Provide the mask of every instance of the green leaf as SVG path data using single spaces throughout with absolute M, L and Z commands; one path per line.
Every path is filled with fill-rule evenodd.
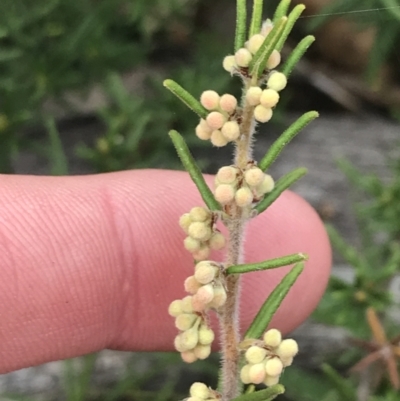
M 220 210 L 221 208 L 220 204 L 216 200 L 212 192 L 206 183 L 202 174 L 194 159 L 189 150 L 183 138 L 177 131 L 171 130 L 169 134 L 177 152 L 185 168 L 188 172 L 191 178 L 197 187 L 205 203 L 210 210 Z
M 294 8 L 288 16 L 287 18 L 287 22 L 285 25 L 284 30 L 282 34 L 279 39 L 278 43 L 276 45 L 276 49 L 280 51 L 283 47 L 283 46 L 286 41 L 296 22 L 301 15 L 305 8 L 304 4 L 300 4 L 295 7 Z
M 297 263 L 291 270 L 274 289 L 262 306 L 259 311 L 246 333 L 244 338 L 260 338 L 261 336 L 267 328 L 272 318 L 278 309 L 282 302 L 297 279 L 304 269 L 304 263 Z
M 60 136 L 55 123 L 54 118 L 49 117 L 45 121 L 45 125 L 47 129 L 50 144 L 48 153 L 50 161 L 50 166 L 51 174 L 57 176 L 68 175 L 68 161 L 64 151 Z
M 246 0 L 237 0 L 236 28 L 235 37 L 235 47 L 234 45 L 235 52 L 244 46 L 244 44 L 246 40 L 246 23 L 247 13 L 246 4 Z
M 263 390 L 247 394 L 244 394 L 234 399 L 233 401 L 270 401 L 277 397 L 279 395 L 284 393 L 285 392 L 285 388 L 281 384 L 277 384 L 264 390 Z
M 328 379 L 332 382 L 339 393 L 342 397 L 342 401 L 356 401 L 357 399 L 355 387 L 347 380 L 340 375 L 337 371 L 327 364 L 323 364 L 322 367 L 323 372 L 325 373 Z
M 310 111 L 312 112 L 305 113 L 287 128 L 280 136 L 271 146 L 267 153 L 263 158 L 258 164 L 258 166 L 261 170 L 266 171 L 272 164 L 277 158 L 287 144 L 307 125 L 312 121 L 320 115 L 315 111 Z
M 263 6 L 263 0 L 253 0 L 253 8 L 251 21 L 250 26 L 249 38 L 250 38 L 254 35 L 260 33 L 261 29 L 262 18 Z
M 299 262 L 304 261 L 308 259 L 308 255 L 302 253 L 294 254 L 261 262 L 258 263 L 244 264 L 230 266 L 226 271 L 226 274 L 239 274 L 257 271 L 272 269 L 293 264 Z
M 289 76 L 301 58 L 315 40 L 315 36 L 309 35 L 302 39 L 291 53 L 282 67 L 281 71 L 286 77 L 290 77 Z
M 294 183 L 302 177 L 307 173 L 307 168 L 299 168 L 294 170 L 287 174 L 279 180 L 277 182 L 274 189 L 268 194 L 266 194 L 264 198 L 255 206 L 253 210 L 257 211 L 259 214 L 266 210 L 270 206 L 271 206 L 276 199 L 287 189 Z
M 164 81 L 163 85 L 168 89 L 192 110 L 202 118 L 206 118 L 209 112 L 202 106 L 200 102 L 196 99 L 182 87 L 174 81 L 170 79 Z
M 291 0 L 282 0 L 277 7 L 275 13 L 273 17 L 273 24 L 274 24 L 282 18 L 282 17 L 287 16 L 288 10 L 290 6 L 291 2 Z

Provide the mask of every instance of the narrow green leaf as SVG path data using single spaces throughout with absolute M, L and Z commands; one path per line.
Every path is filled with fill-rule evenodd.
M 253 0 L 253 5 L 252 16 L 250 26 L 249 38 L 256 34 L 260 33 L 261 29 L 262 18 L 263 8 L 263 0 Z
M 282 49 L 285 42 L 287 38 L 292 30 L 294 25 L 298 19 L 301 15 L 305 8 L 304 4 L 300 4 L 293 8 L 293 9 L 289 15 L 288 15 L 286 24 L 283 32 L 279 39 L 278 43 L 276 45 L 276 49 L 280 51 Z
M 270 33 L 268 35 L 259 49 L 254 56 L 249 66 L 251 76 L 257 78 L 261 76 L 266 67 L 267 62 L 274 49 L 276 48 L 278 42 L 284 31 L 285 26 L 287 22 L 287 17 L 282 17 L 274 26 Z
M 226 274 L 239 274 L 257 271 L 272 269 L 288 265 L 307 260 L 308 259 L 308 255 L 302 253 L 294 254 L 257 263 L 245 264 L 235 265 L 231 266 L 226 270 Z
M 49 143 L 49 150 L 48 154 L 50 162 L 50 166 L 51 174 L 57 176 L 68 175 L 68 161 L 65 153 L 63 147 L 56 125 L 54 118 L 50 117 L 45 119 L 45 125 L 48 133 Z
M 246 21 L 247 15 L 246 0 L 237 0 L 237 8 L 236 21 L 235 44 L 235 52 L 244 46 L 244 44 L 246 40 Z
M 197 165 L 186 144 L 183 138 L 177 131 L 171 130 L 169 134 L 176 150 L 181 160 L 183 165 L 188 172 L 191 178 L 197 187 L 205 203 L 210 210 L 220 210 L 221 208 L 220 204 L 216 200 L 212 192 L 206 183 L 200 169 Z
M 202 118 L 206 118 L 209 112 L 202 106 L 200 102 L 196 99 L 188 92 L 177 83 L 171 79 L 167 79 L 162 84 L 168 89 L 192 110 Z
M 343 401 L 356 401 L 357 397 L 356 396 L 356 392 L 354 386 L 347 380 L 340 375 L 337 371 L 327 364 L 323 364 L 322 367 L 323 372 L 325 373 L 327 377 L 334 385 L 337 390 L 341 396 Z
M 248 394 L 244 394 L 234 399 L 233 401 L 270 401 L 277 397 L 277 396 L 282 394 L 286 391 L 285 390 L 284 386 L 280 384 L 276 384 L 264 390 L 259 391 L 250 393 Z
M 279 180 L 277 182 L 273 191 L 266 195 L 253 209 L 259 214 L 266 210 L 279 196 L 295 182 L 305 175 L 307 172 L 307 168 L 299 168 L 292 171 L 284 176 Z
M 319 116 L 318 112 L 312 111 L 304 114 L 288 127 L 272 145 L 266 154 L 263 158 L 258 164 L 258 166 L 261 170 L 266 171 L 272 164 L 277 158 L 287 144 L 307 125 L 312 121 Z
M 275 13 L 273 17 L 273 22 L 274 24 L 283 17 L 287 15 L 291 0 L 281 0 L 281 1 L 277 7 Z
M 267 328 L 272 318 L 282 302 L 297 279 L 304 269 L 304 263 L 297 263 L 291 270 L 274 289 L 263 304 L 255 318 L 246 333 L 244 338 L 260 338 L 261 336 Z
M 315 37 L 311 35 L 308 35 L 300 41 L 291 53 L 282 67 L 281 72 L 288 78 L 294 68 L 310 46 L 315 41 Z

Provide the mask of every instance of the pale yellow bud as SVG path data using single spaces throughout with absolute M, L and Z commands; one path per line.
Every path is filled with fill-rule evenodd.
M 235 58 L 236 64 L 240 67 L 248 67 L 252 59 L 252 55 L 249 50 L 248 50 L 244 48 L 240 48 L 235 54 Z
M 281 342 L 281 343 L 276 351 L 276 352 L 279 356 L 280 357 L 284 359 L 294 357 L 298 352 L 298 345 L 296 341 L 292 339 L 286 339 Z
M 292 365 L 293 361 L 293 357 L 288 357 L 290 358 L 281 358 L 282 363 L 284 367 L 287 367 Z
M 244 177 L 246 182 L 249 186 L 254 187 L 258 186 L 263 182 L 265 174 L 264 173 L 260 168 L 257 167 L 253 167 L 251 168 L 245 172 Z
M 274 188 L 275 184 L 273 179 L 270 175 L 266 174 L 265 175 L 263 181 L 260 186 L 257 187 L 257 192 L 261 194 L 265 194 L 271 192 Z
M 200 327 L 199 332 L 199 343 L 203 345 L 209 345 L 214 341 L 215 335 L 212 329 L 204 325 Z
M 190 276 L 185 280 L 184 285 L 185 291 L 191 294 L 195 294 L 202 285 L 196 280 L 194 276 Z
M 183 352 L 187 350 L 186 346 L 183 344 L 181 334 L 180 334 L 176 336 L 174 340 L 174 345 L 175 349 L 179 352 Z
M 209 111 L 217 109 L 219 105 L 220 95 L 219 97 L 218 93 L 212 90 L 208 90 L 203 92 L 200 98 L 200 101 L 203 106 Z
M 236 110 L 237 104 L 237 100 L 233 95 L 229 94 L 225 94 L 221 96 L 219 103 L 220 108 L 225 111 L 231 114 Z
M 227 72 L 232 73 L 237 67 L 236 61 L 235 60 L 235 56 L 231 55 L 227 56 L 226 56 L 223 61 L 223 67 Z
M 228 184 L 220 184 L 215 190 L 215 194 L 214 192 L 215 198 L 216 200 L 223 205 L 227 204 L 231 202 L 232 202 L 235 197 L 235 191 L 233 186 Z
M 216 111 L 211 111 L 206 118 L 207 123 L 209 127 L 213 130 L 219 130 L 223 125 L 226 121 L 226 117 L 220 112 Z
M 249 373 L 249 378 L 251 383 L 258 384 L 262 383 L 265 380 L 266 374 L 264 363 L 257 363 L 259 364 L 254 364 L 250 366 Z
M 266 67 L 270 70 L 275 68 L 280 64 L 281 60 L 281 55 L 279 51 L 275 49 L 274 49 L 267 62 Z
M 275 385 L 279 383 L 279 376 L 270 376 L 266 375 L 266 377 L 263 383 L 268 387 L 271 386 Z
M 247 49 L 253 54 L 255 54 L 259 49 L 263 43 L 266 37 L 261 34 L 255 34 L 257 35 L 253 35 L 249 40 L 247 45 Z
M 197 327 L 193 327 L 179 334 L 182 347 L 185 348 L 182 352 L 186 351 L 191 350 L 197 345 L 198 341 L 198 331 Z
M 186 363 L 191 363 L 196 362 L 198 358 L 196 356 L 194 352 L 195 351 L 183 351 L 185 352 L 181 352 L 181 356 L 182 360 Z M 186 400 L 187 401 L 191 399 L 194 400 L 198 400 L 200 401 L 201 399 L 193 397 L 191 397 Z
M 211 128 L 207 126 L 207 129 L 203 128 L 200 124 L 196 126 L 195 132 L 197 137 L 202 140 L 209 140 L 211 137 L 212 130 Z
M 201 248 L 202 244 L 200 241 L 189 236 L 184 239 L 184 248 L 190 252 L 195 252 L 199 250 Z
M 210 225 L 206 223 L 200 222 L 192 222 L 189 227 L 188 232 L 189 235 L 193 238 L 202 241 L 206 241 L 211 238 L 212 232 Z
M 263 107 L 265 106 L 259 105 L 255 107 L 254 114 L 254 118 L 258 121 L 262 123 L 268 122 L 272 117 L 273 114 L 272 109 L 268 108 Z
M 200 261 L 208 259 L 210 255 L 210 249 L 207 245 L 203 245 L 199 250 L 192 253 L 193 258 L 197 261 Z
M 282 361 L 279 358 L 275 357 L 274 358 L 268 359 L 265 364 L 265 370 L 268 376 L 278 376 L 282 373 L 283 367 Z
M 240 372 L 240 377 L 241 381 L 245 384 L 250 384 L 251 382 L 249 374 L 249 372 L 251 365 L 247 364 L 243 366 Z
M 211 217 L 211 212 L 207 209 L 203 207 L 193 207 L 190 211 L 189 213 L 190 217 L 193 222 L 197 221 L 198 222 L 204 222 L 210 219 Z
M 246 93 L 246 99 L 249 105 L 254 106 L 258 105 L 260 102 L 260 98 L 262 93 L 262 89 L 261 88 L 257 86 L 253 86 L 248 89 Z
M 267 331 L 266 331 L 263 337 L 264 342 L 266 346 L 273 347 L 273 348 L 278 347 L 282 340 L 281 332 L 279 330 L 275 329 L 271 329 Z
M 228 166 L 224 166 L 219 169 L 216 177 L 221 184 L 230 184 L 234 183 L 237 177 L 238 171 L 238 169 L 234 167 Z
M 271 31 L 273 28 L 272 20 L 268 19 L 264 21 L 262 25 L 261 33 L 263 36 L 267 36 Z
M 235 201 L 238 207 L 245 207 L 249 205 L 253 202 L 253 195 L 250 189 L 246 187 L 242 187 L 237 190 L 235 194 Z
M 218 309 L 219 308 L 224 305 L 227 299 L 227 296 L 225 288 L 221 285 L 214 287 L 214 297 L 208 306 L 212 308 Z
M 283 73 L 277 72 L 273 72 L 270 76 L 267 82 L 268 89 L 272 89 L 278 92 L 282 90 L 286 87 L 287 83 L 287 79 L 285 75 Z
M 209 357 L 211 353 L 211 347 L 208 345 L 204 345 L 198 344 L 194 349 L 193 351 L 195 355 L 198 359 L 203 360 Z
M 225 238 L 223 234 L 219 232 L 215 232 L 212 236 L 209 241 L 209 245 L 212 250 L 219 250 L 225 247 L 226 242 Z
M 190 217 L 189 213 L 185 213 L 180 217 L 179 222 L 180 227 L 183 229 L 186 234 L 188 234 L 188 230 L 190 225 L 192 222 L 191 218 Z
M 196 382 L 192 384 L 190 388 L 190 395 L 193 397 L 197 397 L 201 399 L 206 400 L 210 395 L 210 390 L 204 383 Z
M 208 284 L 213 281 L 216 276 L 218 272 L 218 267 L 208 261 L 202 261 L 198 263 L 197 263 L 195 268 L 195 272 L 194 276 L 197 281 L 202 284 Z
M 183 305 L 182 300 L 173 300 L 169 306 L 168 311 L 169 315 L 173 317 L 176 317 L 183 313 Z
M 251 364 L 255 364 L 260 363 L 264 360 L 267 354 L 266 350 L 258 346 L 252 346 L 246 351 L 245 356 L 246 360 Z
M 214 296 L 214 289 L 212 285 L 213 284 L 207 284 L 199 288 L 199 289 L 196 294 L 193 295 L 193 299 L 195 299 L 199 302 L 205 304 L 207 304 L 212 301 L 212 300 Z
M 178 330 L 184 331 L 189 329 L 193 326 L 195 322 L 198 317 L 197 315 L 189 313 L 184 313 L 176 317 L 175 321 L 175 325 Z
M 228 121 L 222 126 L 221 131 L 222 135 L 229 141 L 233 141 L 238 139 L 240 135 L 240 129 L 239 124 L 235 121 Z
M 182 299 L 182 308 L 184 313 L 191 313 L 193 312 L 192 301 L 192 296 L 187 296 Z
M 214 146 L 218 147 L 222 147 L 227 145 L 229 141 L 226 139 L 220 130 L 214 130 L 211 135 L 211 142 Z
M 275 107 L 278 102 L 280 97 L 278 92 L 272 89 L 267 89 L 263 90 L 261 95 L 260 100 L 261 105 L 267 108 L 271 108 Z

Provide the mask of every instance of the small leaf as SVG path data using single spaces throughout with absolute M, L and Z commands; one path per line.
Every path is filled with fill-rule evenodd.
M 254 35 L 260 33 L 261 29 L 262 18 L 263 6 L 263 0 L 253 0 L 253 8 L 251 21 L 250 26 L 249 38 L 250 38 Z
M 216 200 L 212 192 L 206 183 L 200 169 L 197 165 L 186 144 L 183 138 L 177 131 L 171 130 L 169 134 L 177 152 L 185 168 L 188 172 L 191 178 L 197 187 L 205 203 L 210 210 L 220 210 L 221 208 L 220 204 Z
M 278 43 L 276 44 L 276 48 L 277 50 L 281 50 L 287 38 L 292 30 L 294 25 L 298 19 L 301 15 L 305 8 L 304 4 L 300 4 L 293 8 L 293 9 L 287 18 L 287 22 L 285 25 L 284 30 L 282 34 L 279 39 Z
M 305 175 L 307 172 L 307 168 L 299 168 L 294 170 L 287 174 L 279 180 L 277 182 L 274 189 L 261 200 L 254 208 L 259 214 L 266 210 L 279 196 L 295 182 Z
M 257 271 L 272 269 L 293 264 L 299 262 L 304 261 L 308 259 L 308 255 L 302 253 L 294 254 L 261 262 L 258 263 L 244 264 L 230 266 L 226 271 L 226 274 L 239 274 Z
M 286 391 L 285 390 L 284 386 L 280 384 L 276 384 L 264 390 L 259 391 L 250 393 L 248 394 L 244 394 L 238 397 L 233 399 L 232 401 L 270 401 L 277 397 L 278 395 L 282 394 Z
M 246 4 L 246 0 L 237 0 L 237 10 L 235 40 L 235 52 L 238 50 L 243 47 L 246 40 L 246 23 L 247 13 Z
M 309 35 L 302 39 L 294 49 L 291 53 L 282 67 L 281 71 L 286 77 L 290 77 L 289 76 L 301 58 L 315 40 L 315 36 Z
M 304 269 L 304 263 L 297 263 L 291 270 L 274 289 L 263 304 L 255 318 L 246 333 L 244 338 L 260 338 L 261 336 L 267 328 L 272 318 L 278 309 L 282 302 L 297 279 Z
M 312 121 L 320 115 L 315 111 L 310 111 L 312 112 L 305 113 L 287 128 L 271 146 L 267 153 L 263 158 L 258 164 L 258 166 L 261 170 L 265 171 L 269 168 L 279 155 L 287 144 L 306 126 Z
M 170 79 L 166 79 L 162 84 L 168 89 L 192 110 L 202 118 L 206 118 L 209 112 L 202 106 L 200 102 L 196 99 L 176 82 Z
M 282 0 L 277 7 L 273 18 L 273 22 L 274 24 L 283 17 L 286 16 L 287 16 L 288 10 L 290 6 L 291 2 L 291 0 Z

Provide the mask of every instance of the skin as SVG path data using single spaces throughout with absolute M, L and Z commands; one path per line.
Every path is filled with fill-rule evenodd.
M 181 246 L 184 235 L 177 223 L 179 216 L 194 206 L 203 204 L 194 185 L 185 173 L 153 170 L 134 171 L 90 176 L 62 177 L 0 176 L 0 324 L 0 373 L 105 349 L 153 351 L 172 350 L 177 331 L 167 309 L 170 301 L 185 296 L 182 281 L 193 272 L 191 255 Z M 327 284 L 331 262 L 331 252 L 328 239 L 318 214 L 302 199 L 288 190 L 263 214 L 249 223 L 245 250 L 246 260 L 254 262 L 298 252 L 307 252 L 310 257 L 305 269 L 274 318 L 272 326 L 287 332 L 299 325 L 315 308 Z M 246 328 L 267 296 L 287 271 L 287 267 L 267 272 L 258 272 L 245 275 L 242 288 L 242 328 Z

